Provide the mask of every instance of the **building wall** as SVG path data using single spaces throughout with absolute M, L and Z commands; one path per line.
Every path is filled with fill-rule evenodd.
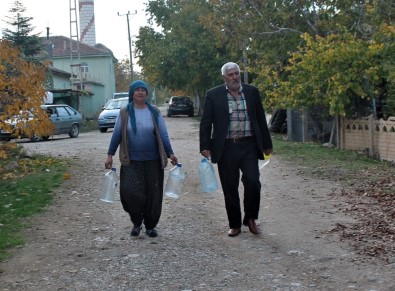
M 87 84 L 86 87 L 93 95 L 89 98 L 85 98 L 83 106 L 84 106 L 84 110 L 87 114 L 86 118 L 93 119 L 95 119 L 102 110 L 102 107 L 105 103 L 101 97 L 105 95 L 104 92 L 105 88 L 103 85 L 99 84 L 91 83 L 92 84 Z
M 70 78 L 63 76 L 53 75 L 53 79 L 54 89 L 69 89 L 70 87 Z
M 84 108 L 85 118 L 91 118 L 93 114 L 100 111 L 102 107 L 115 91 L 115 71 L 112 57 L 109 55 L 107 56 L 81 56 L 80 61 L 88 64 L 88 72 L 83 75 L 83 80 L 88 81 L 87 91 L 88 91 L 94 94 L 91 103 L 90 108 Z M 53 62 L 55 68 L 66 71 L 70 71 L 70 57 L 54 57 Z M 67 87 L 70 88 L 70 83 Z M 84 106 L 88 104 L 83 104 Z

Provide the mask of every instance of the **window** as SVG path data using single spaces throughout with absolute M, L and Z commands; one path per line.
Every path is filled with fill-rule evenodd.
M 88 64 L 86 62 L 82 62 L 81 65 L 81 73 L 88 73 L 89 71 Z
M 60 117 L 63 116 L 70 116 L 70 113 L 63 107 L 57 107 L 58 116 Z

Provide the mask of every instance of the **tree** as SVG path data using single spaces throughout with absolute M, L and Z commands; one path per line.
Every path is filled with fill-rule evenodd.
M 31 24 L 32 17 L 27 17 L 23 16 L 25 9 L 21 1 L 16 0 L 13 7 L 8 11 L 13 14 L 13 17 L 7 17 L 10 21 L 6 21 L 9 25 L 14 27 L 14 30 L 8 29 L 3 29 L 3 38 L 9 41 L 15 45 L 21 52 L 21 56 L 27 61 L 36 61 L 39 54 L 42 49 L 42 47 L 39 36 L 36 34 L 31 34 L 34 28 Z
M 147 11 L 161 30 L 145 27 L 141 28 L 136 50 L 140 58 L 139 63 L 146 75 L 157 83 L 175 90 L 201 90 L 222 82 L 217 70 L 225 61 L 234 61 L 240 63 L 242 71 L 250 73 L 247 81 L 261 88 L 263 99 L 267 98 L 266 105 L 283 108 L 324 104 L 330 114 L 355 114 L 355 104 L 370 105 L 373 99 L 386 100 L 385 105 L 387 109 L 393 107 L 395 86 L 394 75 L 394 37 L 392 33 L 395 7 L 393 0 L 371 0 L 359 2 L 351 0 L 336 1 L 326 0 L 318 1 L 236 0 L 223 1 L 215 0 L 206 1 L 202 0 L 159 0 L 149 1 Z
M 161 1 L 149 1 L 147 12 L 151 15 L 151 19 L 163 30 L 159 31 L 148 26 L 140 28 L 139 35 L 135 45 L 135 50 L 139 60 L 139 64 L 143 69 L 143 73 L 150 82 L 164 88 L 175 91 L 179 90 L 190 94 L 203 95 L 206 89 L 220 82 L 220 68 L 225 61 L 229 60 L 227 51 L 223 45 L 218 43 L 211 32 L 204 27 L 204 15 L 210 13 L 211 7 L 208 1 L 195 0 L 183 1 Z
M 48 136 L 53 129 L 53 125 L 45 112 L 41 109 L 40 105 L 42 104 L 45 93 L 45 89 L 43 85 L 45 81 L 45 68 L 25 61 L 21 57 L 21 53 L 8 40 L 0 40 L 0 121 L 9 120 L 16 123 L 15 129 L 17 133 L 25 132 L 29 137 L 34 134 Z M 8 122 L 0 122 L 0 129 L 10 133 L 13 130 Z M 34 118 L 29 121 L 29 114 L 33 114 Z
M 340 35 L 331 35 L 327 37 L 313 36 L 305 33 L 302 37 L 305 41 L 298 51 L 291 54 L 288 66 L 284 67 L 284 77 L 269 71 L 262 72 L 270 81 L 261 86 L 267 94 L 267 104 L 274 105 L 284 108 L 289 108 L 311 107 L 317 105 L 323 105 L 327 107 L 331 115 L 352 116 L 360 114 L 354 107 L 356 103 L 362 104 L 364 99 L 370 101 L 379 96 L 383 76 L 383 64 L 380 60 L 384 48 L 383 44 L 372 42 L 365 42 L 351 34 L 344 33 Z
M 127 92 L 129 91 L 130 81 L 131 80 L 130 75 L 130 63 L 129 59 L 123 59 L 115 64 L 115 77 L 116 85 L 115 83 L 116 91 L 117 92 Z
M 289 50 L 287 58 L 283 60 L 274 58 L 270 64 L 265 57 L 261 57 L 260 66 L 252 67 L 256 76 L 254 83 L 264 91 L 267 97 L 266 104 L 274 107 L 293 108 L 313 106 L 318 104 L 326 106 L 329 113 L 350 116 L 374 113 L 373 101 L 383 104 L 383 112 L 377 115 L 378 117 L 391 115 L 389 111 L 394 98 L 394 63 L 393 59 L 394 49 L 394 37 L 393 14 L 389 13 L 383 8 L 388 6 L 388 11 L 394 11 L 394 5 L 387 1 L 383 1 L 387 6 L 381 2 L 373 1 L 362 4 L 345 1 L 343 2 L 332 2 L 332 5 L 344 5 L 333 7 L 329 5 L 321 6 L 315 22 L 318 29 L 313 29 L 301 35 L 298 46 Z M 358 105 L 364 109 L 357 108 Z

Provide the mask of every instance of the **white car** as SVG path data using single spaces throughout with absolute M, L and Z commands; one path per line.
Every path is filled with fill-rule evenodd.
M 99 130 L 101 133 L 105 133 L 110 128 L 114 128 L 117 117 L 121 108 L 126 106 L 129 102 L 129 97 L 122 97 L 124 98 L 112 99 L 111 99 L 107 106 L 103 109 L 98 118 L 98 122 Z

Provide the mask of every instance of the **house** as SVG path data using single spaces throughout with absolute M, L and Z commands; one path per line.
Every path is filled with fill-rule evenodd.
M 47 36 L 44 41 L 50 64 L 50 69 L 53 79 L 53 87 L 50 91 L 54 93 L 54 102 L 57 103 L 58 98 L 65 98 L 65 93 L 69 99 L 72 95 L 73 104 L 69 104 L 76 108 L 83 116 L 86 119 L 94 118 L 100 112 L 102 107 L 115 91 L 115 64 L 117 61 L 111 50 L 101 44 L 97 44 L 93 46 L 82 43 L 77 43 L 76 41 L 64 36 Z M 73 71 L 72 65 L 77 65 L 77 72 Z M 79 47 L 79 53 L 73 49 Z M 71 50 L 74 50 L 72 55 Z
M 96 43 L 94 5 L 94 0 L 78 1 L 79 7 L 79 24 L 80 38 L 78 34 L 77 21 L 70 21 L 70 31 L 73 31 L 70 38 L 63 36 L 50 36 L 48 27 L 46 38 L 41 38 L 46 52 L 46 58 L 50 65 L 49 71 L 52 77 L 52 83 L 49 89 L 53 94 L 53 103 L 66 103 L 78 110 L 85 119 L 91 119 L 96 117 L 101 110 L 102 106 L 109 100 L 115 91 L 115 64 L 117 61 L 111 50 L 102 44 Z M 74 7 L 70 1 L 70 11 L 77 13 L 74 0 Z M 76 14 L 73 19 L 78 19 Z M 76 27 L 72 28 L 73 23 Z

